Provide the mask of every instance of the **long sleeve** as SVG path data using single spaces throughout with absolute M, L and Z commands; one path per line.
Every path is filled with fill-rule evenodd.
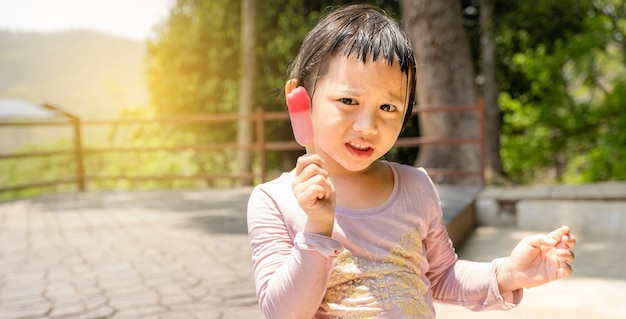
M 490 263 L 459 260 L 450 239 L 449 239 L 443 219 L 439 197 L 433 184 L 431 188 L 433 195 L 428 197 L 437 199 L 427 204 L 430 217 L 428 236 L 423 240 L 429 265 L 427 276 L 431 282 L 431 287 L 434 299 L 440 302 L 462 306 L 474 311 L 491 310 L 506 310 L 516 307 L 521 301 L 523 293 L 521 289 L 503 295 L 499 292 L 496 274 L 503 259 L 496 259 Z
M 435 298 L 439 301 L 445 303 L 463 306 L 473 311 L 492 310 L 507 310 L 516 307 L 521 301 L 523 293 L 521 289 L 504 294 L 500 294 L 496 277 L 498 269 L 503 259 L 496 259 L 490 263 L 484 262 L 474 262 L 459 260 L 454 267 L 447 271 L 437 287 Z
M 341 244 L 329 237 L 299 232 L 298 218 L 294 218 L 294 214 L 283 214 L 282 210 L 298 210 L 299 206 L 281 202 L 281 206 L 267 193 L 262 188 L 256 187 L 252 194 L 248 206 L 248 227 L 251 246 L 255 281 L 260 308 L 267 318 L 312 318 L 318 309 L 324 296 L 332 267 L 332 258 L 338 255 L 343 248 Z M 282 199 L 290 196 L 284 195 Z

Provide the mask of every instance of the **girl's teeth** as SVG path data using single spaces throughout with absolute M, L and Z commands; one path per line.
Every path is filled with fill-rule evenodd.
M 356 143 L 350 143 L 350 145 L 354 148 L 361 150 L 365 150 L 369 149 L 369 146 L 364 145 Z

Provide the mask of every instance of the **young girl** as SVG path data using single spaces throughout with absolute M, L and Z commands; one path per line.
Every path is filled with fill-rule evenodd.
M 299 158 L 294 170 L 255 188 L 248 203 L 248 225 L 259 305 L 267 318 L 435 318 L 434 300 L 464 306 L 473 310 L 508 309 L 520 304 L 523 288 L 535 286 L 570 275 L 575 239 L 565 226 L 549 234 L 530 237 L 521 241 L 508 258 L 495 259 L 491 264 L 458 260 L 447 234 L 436 189 L 424 170 L 406 165 L 379 160 L 394 144 L 410 115 L 414 100 L 416 64 L 408 37 L 399 25 L 380 9 L 367 5 L 349 5 L 330 13 L 306 36 L 299 53 L 289 70 L 289 79 L 285 88 L 287 93 L 297 86 L 304 86 L 311 96 L 315 154 L 308 154 Z

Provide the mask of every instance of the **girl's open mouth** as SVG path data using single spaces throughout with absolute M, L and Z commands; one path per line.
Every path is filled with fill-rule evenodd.
M 374 149 L 367 145 L 358 143 L 356 142 L 347 142 L 346 146 L 350 153 L 360 157 L 365 157 L 371 155 L 374 151 Z

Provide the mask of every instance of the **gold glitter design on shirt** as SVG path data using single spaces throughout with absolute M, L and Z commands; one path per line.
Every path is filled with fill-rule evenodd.
M 356 257 L 347 249 L 335 259 L 325 298 L 322 306 L 332 318 L 373 318 L 390 310 L 396 308 L 408 318 L 427 317 L 434 317 L 431 306 L 424 296 L 430 293 L 428 285 L 423 281 L 419 264 L 427 264 L 426 258 L 423 252 L 422 239 L 420 232 L 416 229 L 401 237 L 397 245 L 390 249 L 387 256 L 381 261 L 370 260 L 360 257 Z

